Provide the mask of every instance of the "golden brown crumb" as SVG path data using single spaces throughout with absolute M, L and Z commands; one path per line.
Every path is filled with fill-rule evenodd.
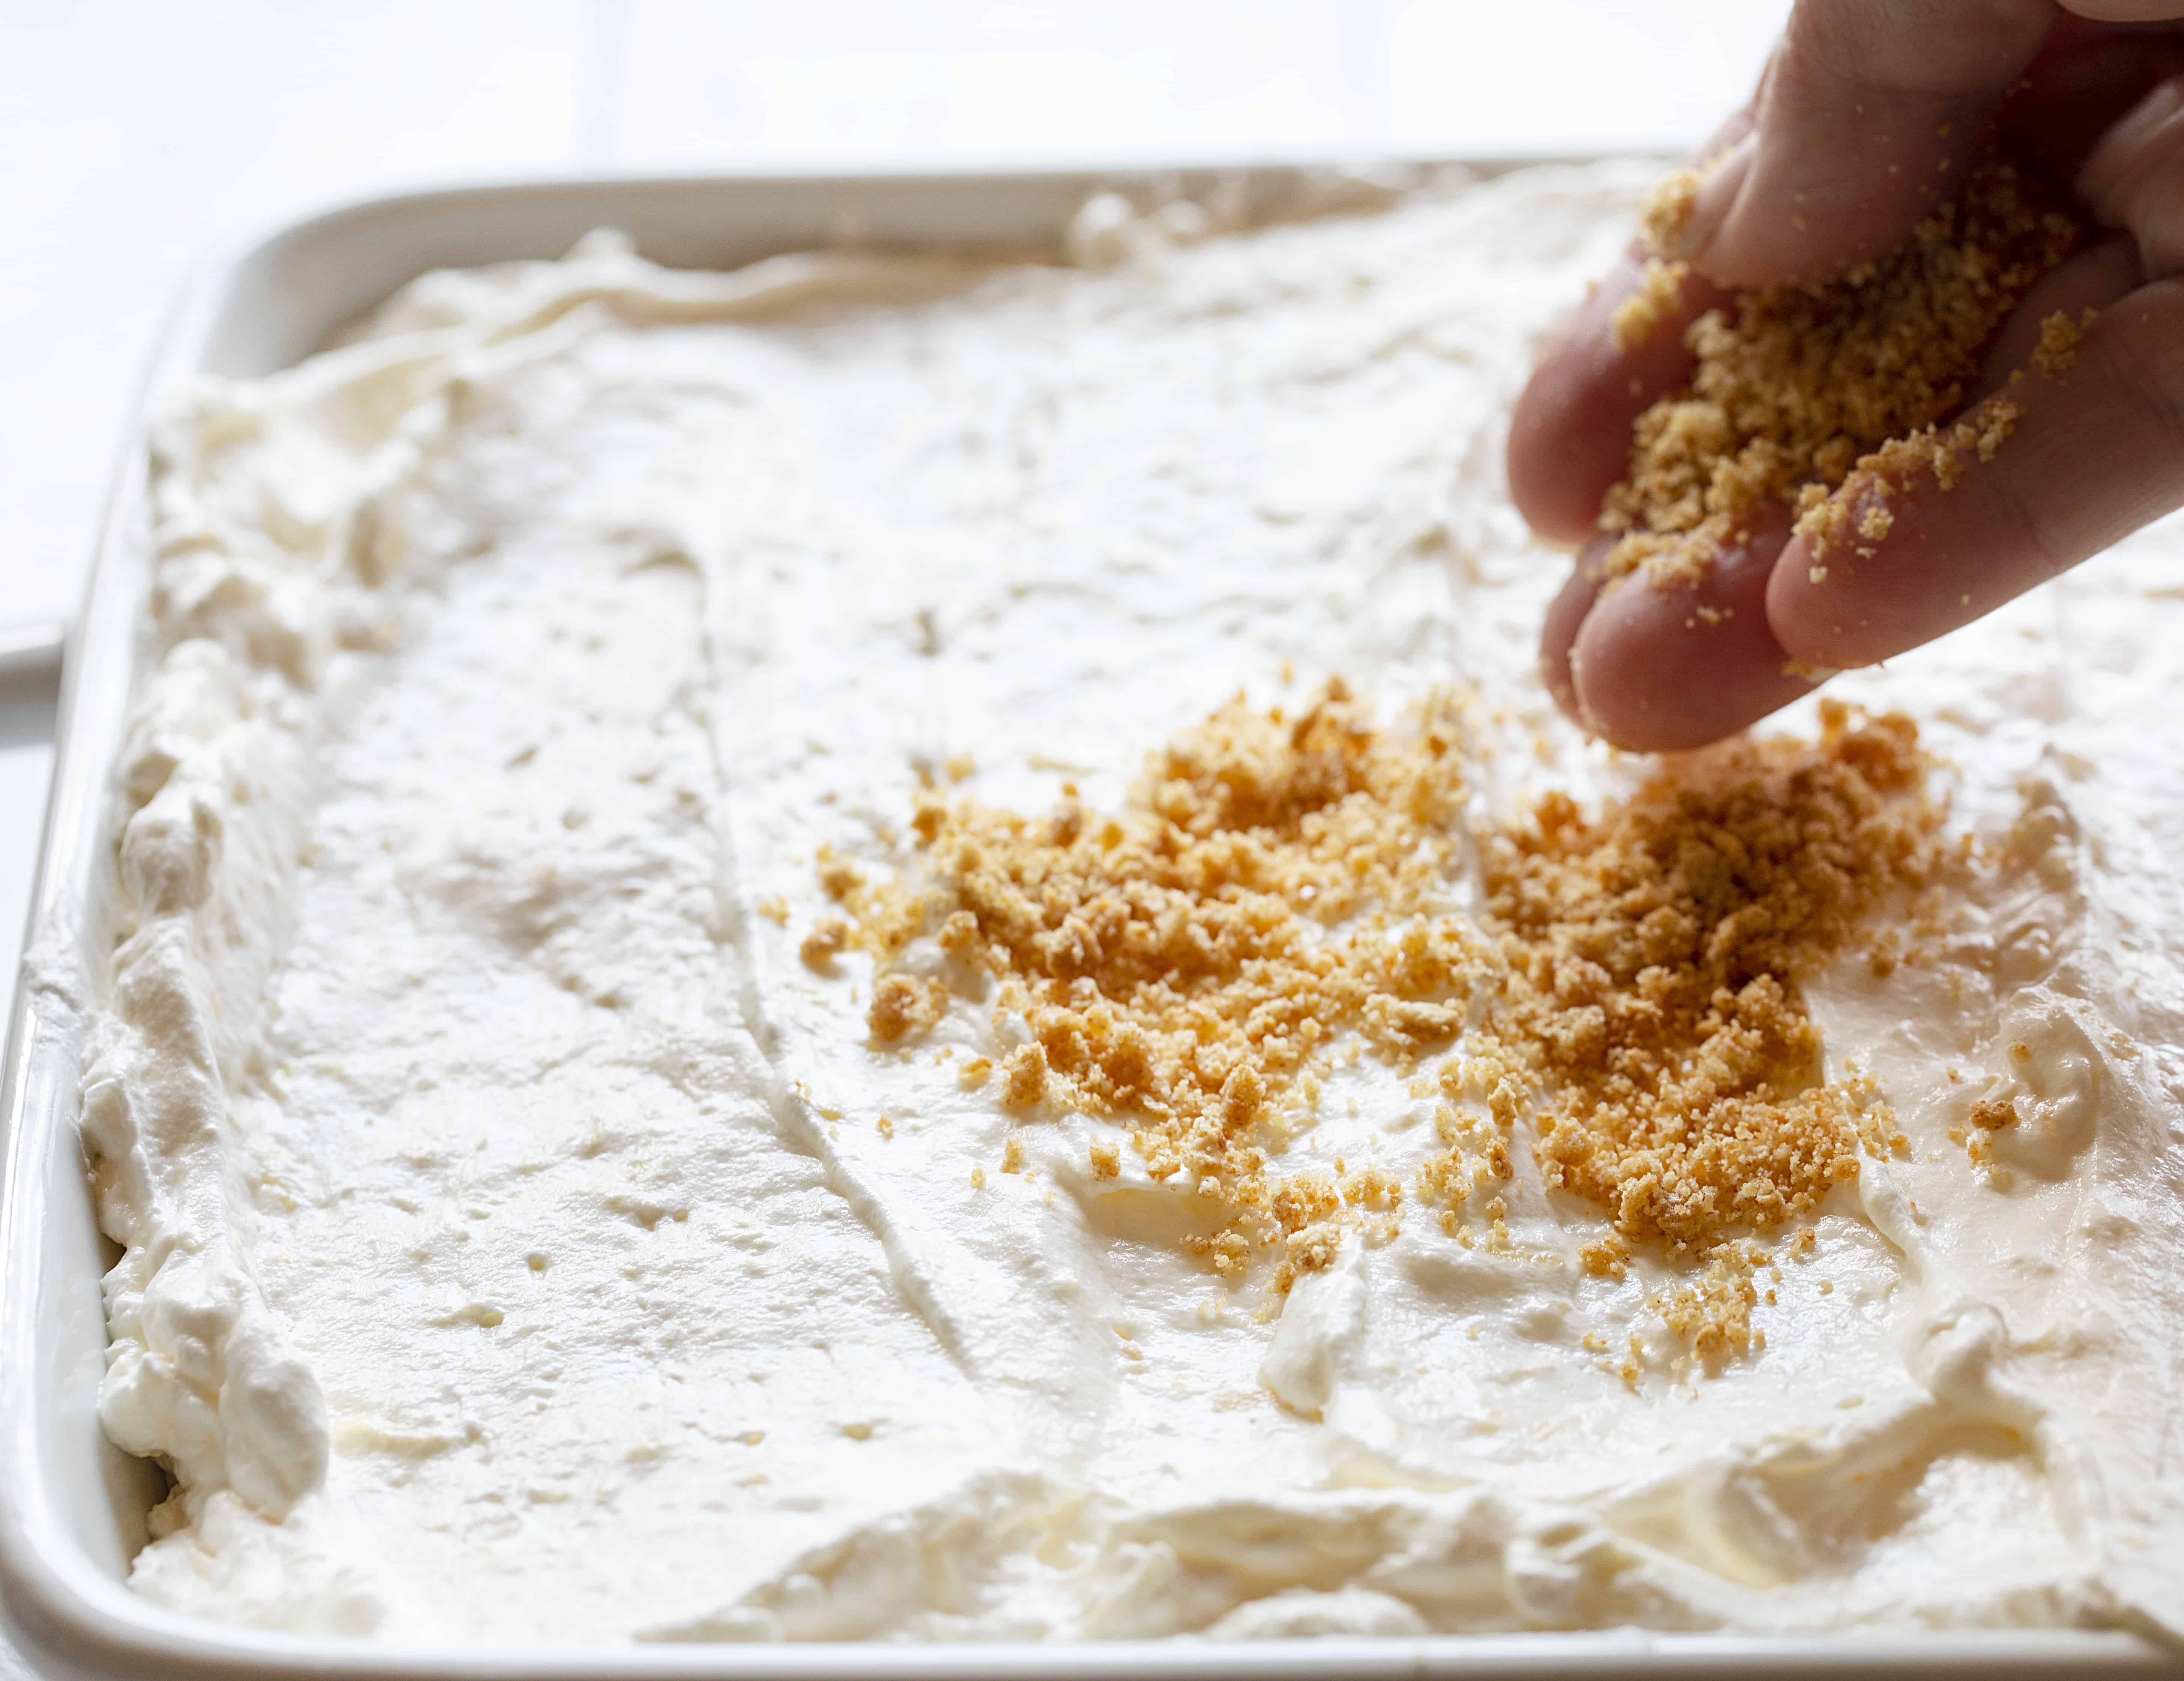
M 1037 1041 L 1010 1059 L 1003 1100 L 1024 1107 L 1052 1088 L 1086 1113 L 1130 1115 L 1134 1144 L 1156 1178 L 1188 1171 L 1202 1191 L 1227 1205 L 1254 1246 L 1281 1241 L 1293 1268 L 1310 1268 L 1333 1255 L 1332 1239 L 1300 1243 L 1266 1211 L 1279 1183 L 1268 1172 L 1262 1125 L 1315 1055 L 1343 1033 L 1358 1034 L 1399 1061 L 1447 1042 L 1461 1028 L 1472 978 L 1489 955 L 1467 925 L 1451 915 L 1375 924 L 1357 916 L 1368 906 L 1403 919 L 1448 877 L 1460 844 L 1451 826 L 1461 800 L 1452 707 L 1433 702 L 1412 736 L 1388 739 L 1372 730 L 1338 684 L 1299 715 L 1258 715 L 1236 702 L 1158 754 L 1138 803 L 1117 817 L 1092 818 L 1071 795 L 1045 820 L 927 800 L 915 827 L 933 879 L 922 895 L 859 890 L 866 944 L 899 952 L 917 932 L 935 932 L 950 953 L 1000 977 L 1003 1006 L 1020 1011 Z M 1354 1211 L 1391 1205 L 1401 1192 L 1379 1178 L 1356 1175 Z
M 1002 1063 L 1001 1102 L 1011 1109 L 1027 1109 L 1039 1103 L 1047 1092 L 1048 1073 L 1045 1055 L 1038 1044 L 1020 1047 Z
M 834 855 L 830 849 L 822 849 L 819 859 L 818 877 L 822 887 L 830 898 L 844 899 L 861 882 L 861 876 L 853 865 Z
M 1955 427 L 1940 427 L 1978 374 L 1981 355 L 1997 327 L 2037 281 L 2077 248 L 2083 227 L 2042 184 L 2003 162 L 1978 168 L 1962 198 L 1929 216 L 1895 252 L 1827 283 L 1752 290 L 1695 321 L 1685 337 L 1699 364 L 1688 388 L 1657 401 L 1636 420 L 1628 475 L 1606 498 L 1601 525 L 1618 537 L 1605 563 L 1610 578 L 1641 568 L 1658 583 L 1691 583 L 1704 575 L 1714 553 L 1771 503 L 1800 512 L 1799 529 L 1822 543 L 1841 534 L 1852 513 L 1829 504 L 1856 467 L 1865 492 L 1930 467 L 1947 488 L 1965 451 L 1989 459 L 2019 417 L 2013 404 L 1997 402 Z M 1649 235 L 1685 216 L 1696 185 L 1675 176 L 1676 188 L 1646 214 Z M 1855 518 L 1869 542 L 1886 529 L 1885 501 L 1864 496 Z M 1657 248 L 1670 252 L 1675 239 L 1654 234 Z
M 1600 1205 L 1612 1230 L 1580 1255 L 1588 1270 L 1618 1276 L 1635 1244 L 1658 1241 L 1712 1263 L 1736 1234 L 1810 1214 L 1831 1187 L 1857 1175 L 1859 1148 L 1889 1148 L 1892 1122 L 1869 1078 L 1818 1081 L 1818 1037 L 1798 996 L 1800 979 L 1853 937 L 1860 919 L 1927 876 L 1940 824 L 1911 724 L 1825 706 L 1820 739 L 1732 745 L 1590 818 L 1561 794 L 1474 837 L 1487 894 L 1485 930 L 1448 910 L 1447 882 L 1464 865 L 1460 737 L 1448 702 L 1429 700 L 1406 731 L 1375 731 L 1339 684 L 1296 717 L 1233 704 L 1155 756 L 1144 788 L 1124 812 L 1102 817 L 1068 796 L 1045 818 L 930 802 L 911 886 L 859 889 L 864 943 L 887 954 L 937 932 L 961 960 L 983 967 L 1034 1037 L 1004 1062 L 1001 1102 L 1024 1110 L 1050 1096 L 1087 1114 L 1122 1118 L 1151 1178 L 1182 1174 L 1227 1212 L 1222 1230 L 1189 1245 L 1225 1273 L 1271 1249 L 1279 1285 L 1332 1259 L 1346 1233 L 1403 1203 L 1404 1188 L 1377 1169 L 1282 1172 L 1283 1105 L 1315 1100 L 1314 1063 L 1362 1045 L 1399 1067 L 1457 1045 L 1418 1092 L 1440 1095 L 1435 1125 L 1444 1148 L 1418 1170 L 1418 1192 L 1468 1243 L 1459 1210 L 1480 1204 L 1490 1252 L 1509 1247 L 1503 1185 L 1516 1174 L 1512 1128 L 1528 1115 L 1546 1183 Z M 1745 1348 L 1749 1302 L 1725 1284 L 1702 1288 L 1676 1314 L 1705 1350 Z M 894 980 L 901 1016 L 939 988 L 885 971 L 873 1005 Z M 960 1077 L 972 1085 L 989 1066 L 974 1058 Z
M 829 917 L 816 924 L 808 932 L 799 948 L 800 957 L 805 965 L 816 969 L 824 969 L 849 943 L 851 932 L 847 923 L 839 917 Z
M 1629 1245 L 1617 1234 L 1612 1233 L 1604 1238 L 1580 1247 L 1578 1252 L 1580 1261 L 1588 1273 L 1595 1276 L 1620 1277 L 1625 1276 L 1630 1252 Z
M 1748 1246 L 1729 1242 L 1714 1249 L 1702 1275 L 1694 1282 L 1660 1294 L 1652 1305 L 1671 1332 L 1686 1339 L 1699 1359 L 1711 1365 L 1732 1353 L 1741 1353 L 1763 1344 L 1763 1334 L 1753 1330 L 1750 1311 L 1759 1303 L 1759 1292 L 1751 1276 L 1755 1259 Z
M 2098 312 L 2089 308 L 2076 322 L 2059 310 L 2047 316 L 2042 322 L 2040 342 L 2031 359 L 2032 369 L 2047 378 L 2057 378 L 2074 366 L 2085 330 L 2090 327 Z
M 785 926 L 789 917 L 789 910 L 786 901 L 777 893 L 760 901 L 756 906 L 757 912 L 779 926 Z
M 1622 1235 L 1705 1248 L 1741 1227 L 1767 1227 L 1813 1210 L 1832 1186 L 1858 1173 L 1858 1117 L 1871 1106 L 1862 1087 L 1814 1080 L 1819 1038 L 1797 994 L 1799 978 L 1849 939 L 1858 919 L 1924 878 L 1933 865 L 1940 811 L 1924 794 L 1924 765 L 1908 720 L 1863 718 L 1830 704 L 1819 743 L 1741 743 L 1680 779 L 1662 778 L 1590 824 L 1563 796 L 1542 800 L 1530 828 L 1493 838 L 1484 851 L 1490 910 L 1505 928 L 1506 980 L 1490 1021 L 1503 1055 L 1539 1083 L 1543 1109 L 1535 1149 L 1548 1181 L 1603 1205 Z
M 1641 211 L 1639 236 L 1655 252 L 1672 254 L 1680 250 L 1704 179 L 1699 171 L 1687 168 L 1673 172 L 1656 185 Z
M 892 1138 L 894 1133 L 894 1124 L 889 1117 L 882 1115 L 876 1122 L 876 1130 L 884 1138 Z
M 983 1085 L 992 1071 L 993 1065 L 990 1060 L 983 1056 L 975 1056 L 967 1060 L 958 1071 L 958 1084 L 965 1090 L 975 1089 Z
M 866 1021 L 873 1038 L 889 1044 L 933 1026 L 944 1011 L 947 993 L 940 984 L 897 972 L 883 976 L 876 981 Z
M 1669 319 L 1680 300 L 1682 285 L 1691 273 L 1687 264 L 1652 259 L 1644 265 L 1637 287 L 1617 306 L 1610 321 L 1617 349 L 1628 353 L 1648 339 L 1663 320 Z
M 1098 1179 L 1113 1178 L 1118 1176 L 1120 1170 L 1120 1156 L 1117 1146 L 1111 1141 L 1100 1140 L 1093 1142 L 1089 1148 L 1089 1158 L 1094 1177 Z

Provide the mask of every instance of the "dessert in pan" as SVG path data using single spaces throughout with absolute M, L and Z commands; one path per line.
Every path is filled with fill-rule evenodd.
M 1364 205 L 1253 228 L 1205 203 L 1089 203 L 1061 262 L 993 264 L 815 253 L 716 276 L 660 270 L 603 233 L 560 260 L 429 275 L 293 370 L 197 387 L 155 433 L 155 580 L 120 786 L 115 964 L 86 1078 L 83 1131 L 113 1238 L 106 1428 L 174 1474 L 131 1583 L 158 1603 L 251 1627 L 464 1640 L 1118 1638 L 1644 1627 L 1791 1632 L 2017 1625 L 2183 1629 L 2184 1483 L 2160 1446 L 2178 1416 L 2184 1194 L 2174 1126 L 2184 977 L 2184 751 L 2143 726 L 2184 684 L 2172 525 L 1886 671 L 1841 676 L 1746 739 L 1665 760 L 1612 752 L 1556 711 L 1534 652 L 1561 567 L 1509 507 L 1500 463 L 1508 409 L 1552 315 L 1624 246 L 1652 172 L 1613 164 L 1421 177 Z M 1644 415 L 1610 510 L 1617 587 L 1691 588 L 1708 542 L 1764 504 L 1852 565 L 1897 481 L 2008 445 L 2014 411 L 2070 374 L 2075 320 L 2059 320 L 2018 384 L 1958 413 L 1992 327 L 2080 237 L 2031 181 L 1992 168 L 1894 257 L 1825 288 L 1747 297 L 1693 326 L 1698 376 Z M 1618 322 L 1642 337 L 1677 279 L 1663 264 Z

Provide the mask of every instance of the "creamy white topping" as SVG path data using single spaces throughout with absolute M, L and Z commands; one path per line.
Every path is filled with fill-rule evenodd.
M 1502 810 L 1548 785 L 1597 801 L 1635 774 L 1556 718 L 1532 671 L 1536 623 L 1563 563 L 1528 539 L 1499 481 L 1503 417 L 1546 321 L 1622 244 L 1646 169 L 1622 164 L 1429 185 L 1373 212 L 1217 236 L 1199 207 L 1088 206 L 1067 268 L 787 258 L 725 277 L 664 273 L 602 237 L 563 261 L 422 279 L 344 347 L 264 381 L 204 386 L 159 431 L 152 642 L 123 764 L 115 960 L 84 1105 L 114 1269 L 107 1428 L 178 1476 L 132 1579 L 158 1601 L 243 1624 L 473 1639 L 1263 1635 L 1643 1625 L 1772 1630 L 2098 1622 L 2183 1628 L 2184 1472 L 2168 1445 L 2184 1412 L 2184 1008 L 2182 530 L 2167 524 L 2013 610 L 1836 692 L 1913 712 L 1951 771 L 1958 821 L 1999 849 L 1968 877 L 1938 960 L 1880 976 L 1851 959 L 1811 990 L 1832 1067 L 1873 1073 L 1911 1141 L 1828 1205 L 1811 1255 L 1763 1275 L 1764 1348 L 1709 1372 L 1683 1356 L 1646 1299 L 1683 1275 L 1657 1255 L 1610 1279 L 1578 1264 L 1601 1211 L 1541 1185 L 1519 1133 L 1507 1255 L 1464 1246 L 1421 1214 L 1275 1296 L 1262 1274 L 1226 1282 L 1178 1244 L 1200 1216 L 1181 1183 L 1086 1166 L 1113 1124 L 1067 1116 L 1021 1127 L 957 1071 L 1020 1029 L 967 1003 L 904 1049 L 866 1038 L 867 961 L 803 966 L 822 846 L 889 867 L 922 773 L 968 754 L 979 799 L 1038 810 L 1072 780 L 1092 806 L 1116 804 L 1148 750 L 1241 688 L 1271 704 L 1342 674 L 1383 709 L 1451 682 L 1478 693 L 1479 799 Z M 1290 1159 L 1412 1172 L 1435 1143 L 1429 1102 L 1371 1056 L 1336 1060 Z M 1984 1169 L 1951 1136 L 1975 1095 L 2023 1099 Z

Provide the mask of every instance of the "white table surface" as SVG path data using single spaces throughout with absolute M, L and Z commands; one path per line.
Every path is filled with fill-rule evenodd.
M 658 167 L 751 169 L 1680 148 L 1749 88 L 1787 0 L 805 0 L 790 6 L 700 0 L 0 0 L 0 626 L 73 614 L 135 381 L 168 303 L 194 262 L 255 231 L 329 200 L 462 178 Z M 13 974 L 51 763 L 52 694 L 46 682 L 0 680 L 0 973 Z M 0 1681 L 28 1673 L 0 1644 Z

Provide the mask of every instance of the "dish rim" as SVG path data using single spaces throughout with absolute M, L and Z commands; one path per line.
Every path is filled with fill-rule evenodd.
M 1217 178 L 1277 192 L 1354 164 L 1312 159 L 1107 167 L 542 175 L 354 197 L 280 223 L 201 266 L 181 289 L 140 377 L 109 483 L 81 615 L 64 665 L 53 767 L 23 959 L 0 1077 L 0 1611 L 25 1654 L 53 1676 L 290 1681 L 330 1674 L 364 1681 L 485 1681 L 485 1678 L 727 1677 L 743 1681 L 1036 1677 L 1042 1681 L 1139 1681 L 1153 1674 L 1234 1681 L 1271 1674 L 1366 1678 L 1436 1673 L 1535 1678 L 1695 1674 L 2173 1674 L 2177 1658 L 2125 1631 L 2029 1630 L 1772 1637 L 1635 1630 L 1217 1643 L 1196 1641 L 539 1646 L 424 1643 L 257 1632 L 170 1612 L 136 1595 L 74 1532 L 50 1434 L 68 1395 L 40 1393 L 58 1355 L 45 1338 L 57 1312 L 82 1314 L 85 1280 L 55 1255 L 58 1232 L 91 1207 L 74 1123 L 96 900 L 140 621 L 148 426 L 161 401 L 187 379 L 233 358 L 237 311 L 254 303 L 292 320 L 300 301 L 265 288 L 299 253 L 370 244 L 400 225 L 499 229 L 616 200 L 813 211 L 878 210 L 915 220 L 919 203 L 966 205 L 981 192 L 1057 206 L 1100 190 L 1195 193 Z M 1585 158 L 1514 156 L 1391 161 L 1396 169 L 1468 167 L 1487 175 Z M 329 315 L 322 296 L 314 343 L 355 310 Z M 1055 243 L 1061 225 L 1052 220 L 1017 249 Z M 91 1457 L 120 1453 L 92 1442 Z

